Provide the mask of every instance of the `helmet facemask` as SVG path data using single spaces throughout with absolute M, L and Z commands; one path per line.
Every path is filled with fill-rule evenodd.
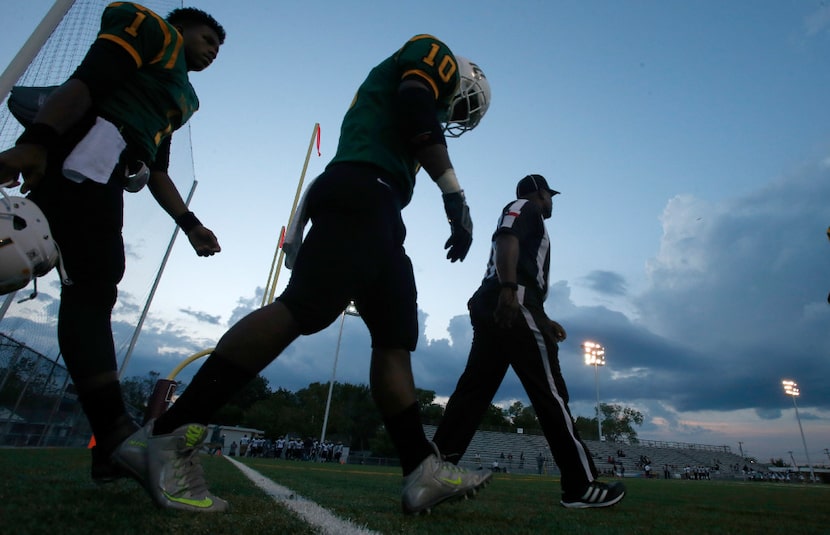
M 489 107 L 491 97 L 489 84 L 483 72 L 477 65 L 462 57 L 457 57 L 460 74 L 460 89 L 449 106 L 448 119 L 443 132 L 449 137 L 458 137 L 466 131 L 471 130 L 477 126 Z

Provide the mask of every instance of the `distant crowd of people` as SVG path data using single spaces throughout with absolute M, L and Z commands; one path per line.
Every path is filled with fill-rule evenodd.
M 805 474 L 788 469 L 784 472 L 779 472 L 756 470 L 746 465 L 744 465 L 741 472 L 745 480 L 758 481 L 781 482 L 800 482 L 802 483 L 809 480 L 809 479 Z
M 281 436 L 275 440 L 267 439 L 259 435 L 250 437 L 246 434 L 238 442 L 232 441 L 227 451 L 228 456 L 270 458 L 305 461 L 338 462 L 342 459 L 344 444 L 340 441 L 335 442 L 327 440 L 322 442 L 317 439 L 310 437 L 305 438 Z M 215 454 L 220 450 L 224 453 L 225 435 L 212 438 L 208 453 Z
M 719 473 L 721 462 L 714 458 L 710 467 L 703 464 L 695 465 L 685 465 L 663 464 L 662 475 L 653 467 L 653 463 L 650 457 L 646 455 L 640 455 L 637 461 L 633 462 L 635 470 L 646 478 L 658 478 L 669 479 L 678 478 L 688 480 L 710 480 L 712 472 Z M 610 466 L 602 470 L 605 475 L 613 477 L 625 477 L 626 469 L 622 459 L 626 457 L 625 453 L 622 449 L 618 449 L 615 456 L 609 454 L 605 460 Z M 732 468 L 736 472 L 740 471 L 737 465 Z

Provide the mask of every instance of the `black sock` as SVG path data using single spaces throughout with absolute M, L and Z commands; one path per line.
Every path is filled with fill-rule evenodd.
M 234 395 L 256 377 L 256 373 L 243 368 L 233 362 L 214 352 L 196 374 L 191 382 L 171 408 L 157 419 L 154 425 L 153 435 L 168 434 L 183 425 L 190 423 L 199 423 L 206 426 L 213 414 L 226 404 Z
M 116 380 L 91 390 L 79 390 L 78 397 L 96 440 L 96 445 L 107 455 L 125 438 L 138 428 L 126 411 L 120 386 Z
M 434 452 L 424 433 L 420 417 L 419 406 L 417 402 L 393 416 L 384 418 L 384 424 L 389 435 L 399 454 L 404 477 L 414 471 L 423 460 Z

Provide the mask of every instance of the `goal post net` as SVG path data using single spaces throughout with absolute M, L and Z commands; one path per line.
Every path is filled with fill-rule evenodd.
M 132 328 L 116 328 L 116 324 L 122 323 L 121 327 L 136 326 L 150 294 L 175 225 L 168 215 L 157 204 L 146 188 L 135 194 L 125 193 L 124 240 L 128 267 L 119 288 L 119 297 L 113 313 L 114 334 L 118 359 L 121 363 L 133 334 Z M 97 34 L 104 9 L 111 0 L 75 0 L 14 85 L 30 87 L 54 86 L 63 83 L 79 65 Z M 0 320 L 0 333 L 21 343 L 31 349 L 52 359 L 60 358 L 56 335 L 57 310 L 60 288 L 58 273 L 54 271 L 38 280 L 37 298 L 25 300 L 32 292 L 32 283 L 11 298 L 0 296 L 0 304 L 8 307 Z M 174 133 L 170 164 L 170 174 L 183 198 L 187 197 L 195 181 L 189 125 Z M 6 94 L 0 106 L 0 151 L 12 146 L 23 128 L 10 113 Z M 181 0 L 141 0 L 140 4 L 163 16 L 182 5 Z M 28 21 L 33 31 L 40 21 Z M 9 189 L 9 195 L 21 195 L 17 189 Z

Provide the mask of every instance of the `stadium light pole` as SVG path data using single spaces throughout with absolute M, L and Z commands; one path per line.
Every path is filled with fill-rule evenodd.
M 601 416 L 599 390 L 598 379 L 598 367 L 606 365 L 605 352 L 605 348 L 599 344 L 591 341 L 587 341 L 582 344 L 584 355 L 586 365 L 594 366 L 595 372 L 595 378 L 597 401 L 598 438 L 601 442 L 603 439 L 601 428 Z
M 790 396 L 792 399 L 804 448 L 808 466 L 810 470 L 811 482 L 815 482 L 815 476 L 812 464 L 810 459 L 806 442 L 800 418 L 796 401 L 796 397 L 800 396 L 800 391 L 796 382 L 794 381 L 785 379 L 781 381 L 786 395 Z
M 359 316 L 357 309 L 353 302 L 350 302 L 341 314 L 341 320 L 334 361 L 325 410 L 320 442 L 322 444 L 325 440 L 331 402 L 335 380 L 337 365 L 345 320 L 346 315 Z

